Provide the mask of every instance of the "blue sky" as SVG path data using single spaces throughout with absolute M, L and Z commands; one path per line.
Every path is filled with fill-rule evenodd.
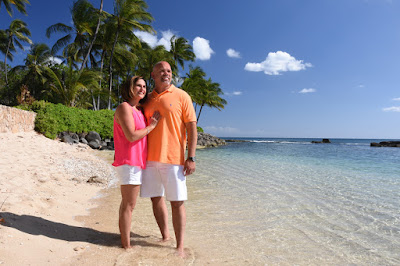
M 197 58 L 193 65 L 201 67 L 213 81 L 220 84 L 228 103 L 222 111 L 204 108 L 198 124 L 207 132 L 222 137 L 290 137 L 329 138 L 381 138 L 400 139 L 400 0 L 251 0 L 247 1 L 209 0 L 196 1 L 178 0 L 162 1 L 148 0 L 149 11 L 156 20 L 152 25 L 157 32 L 155 37 L 137 33 L 145 40 L 153 44 L 163 44 L 173 34 L 184 37 L 194 46 Z M 71 23 L 70 10 L 73 1 L 61 0 L 32 1 L 27 10 L 29 16 L 24 16 L 15 11 L 13 19 L 20 18 L 27 22 L 34 42 L 45 42 L 51 47 L 59 36 L 49 40 L 45 36 L 45 29 L 56 22 Z M 0 10 L 0 28 L 5 29 L 12 20 L 2 6 Z M 11 65 L 21 64 L 25 54 L 20 52 Z M 112 1 L 106 0 L 104 10 L 112 12 Z M 91 0 L 95 7 L 99 6 L 101 0 Z M 185 75 L 188 65 L 180 75 Z M 0 60 L 5 60 L 2 54 Z

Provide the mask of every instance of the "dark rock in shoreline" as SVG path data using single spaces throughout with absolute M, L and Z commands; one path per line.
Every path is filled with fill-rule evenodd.
M 89 146 L 93 149 L 98 149 L 102 146 L 101 145 L 100 141 L 96 139 L 97 140 L 93 140 L 88 143 Z
M 198 146 L 209 147 L 215 147 L 223 145 L 227 145 L 226 144 L 225 140 L 219 138 L 207 133 L 202 132 L 198 132 L 198 136 L 197 143 Z
M 90 131 L 85 137 L 86 140 L 90 143 L 92 141 L 97 140 L 101 141 L 101 137 L 100 137 L 99 133 L 98 133 L 94 131 Z
M 378 143 L 374 142 L 370 143 L 370 146 L 373 147 L 400 147 L 400 141 L 383 141 L 385 142 L 380 142 Z
M 328 139 L 322 139 L 322 141 L 313 141 L 310 143 L 330 143 L 332 142 Z
M 229 142 L 237 143 L 246 142 L 250 142 L 248 140 L 244 140 L 234 139 L 227 139 L 224 141 Z

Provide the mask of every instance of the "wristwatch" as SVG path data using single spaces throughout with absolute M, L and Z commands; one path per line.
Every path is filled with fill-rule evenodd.
M 195 160 L 195 157 L 188 157 L 188 160 L 192 160 L 190 161 L 195 162 L 196 158 Z

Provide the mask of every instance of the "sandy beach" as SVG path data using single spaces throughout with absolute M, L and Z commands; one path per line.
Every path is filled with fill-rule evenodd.
M 114 181 L 114 173 L 109 161 L 111 153 L 93 151 L 85 145 L 71 145 L 49 139 L 33 131 L 14 133 L 0 133 L 0 265 L 152 265 L 188 265 L 194 262 L 193 252 L 187 248 L 188 258 L 184 260 L 174 255 L 174 241 L 163 244 L 158 242 L 159 233 L 152 214 L 149 199 L 140 199 L 134 211 L 131 238 L 136 248 L 126 251 L 120 248 L 118 225 L 119 190 Z

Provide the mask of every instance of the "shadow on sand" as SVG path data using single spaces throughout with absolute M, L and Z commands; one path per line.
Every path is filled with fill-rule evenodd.
M 0 212 L 0 218 L 4 218 L 4 222 L 0 225 L 13 228 L 31 235 L 42 235 L 50 238 L 73 242 L 85 242 L 103 246 L 116 247 L 120 247 L 120 235 L 115 233 L 103 232 L 94 229 L 69 225 L 47 220 L 40 217 L 29 215 L 19 215 L 8 212 Z M 150 237 L 131 233 L 131 237 L 135 238 L 135 245 L 161 247 L 161 245 L 157 245 L 146 241 L 143 239 Z

